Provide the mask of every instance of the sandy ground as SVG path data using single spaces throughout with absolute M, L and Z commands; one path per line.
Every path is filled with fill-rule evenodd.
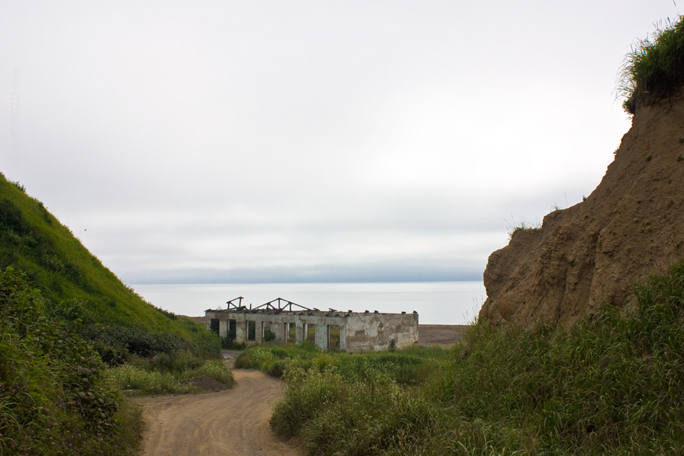
M 438 345 L 447 346 L 451 345 L 462 340 L 464 331 L 467 326 L 459 325 L 419 325 L 419 338 L 418 345 L 423 346 Z
M 232 456 L 300 456 L 304 452 L 277 438 L 270 430 L 269 423 L 273 404 L 281 395 L 285 384 L 258 371 L 237 369 L 233 372 L 237 384 L 232 389 L 221 392 L 196 395 L 166 396 L 142 398 L 137 401 L 144 406 L 143 416 L 146 424 L 142 456 L 191 456 Z

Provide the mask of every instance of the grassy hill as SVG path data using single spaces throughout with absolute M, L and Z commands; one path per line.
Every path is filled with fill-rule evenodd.
M 142 424 L 141 411 L 120 393 L 124 389 L 143 394 L 184 393 L 201 391 L 207 388 L 223 388 L 232 386 L 232 372 L 218 359 L 220 340 L 200 324 L 154 307 L 125 285 L 95 257 L 37 200 L 28 196 L 23 186 L 0 175 L 0 454 L 85 455 L 138 454 Z
M 51 303 L 50 313 L 66 321 L 82 321 L 80 334 L 93 342 L 105 361 L 112 362 L 125 358 L 127 352 L 148 356 L 156 352 L 166 352 L 177 349 L 189 349 L 203 355 L 218 354 L 219 342 L 215 336 L 204 331 L 201 325 L 157 308 L 146 302 L 129 287 L 124 284 L 77 240 L 71 231 L 48 212 L 43 203 L 27 195 L 24 186 L 8 180 L 0 173 L 0 268 L 11 266 L 26 273 L 32 286 L 42 291 L 42 295 Z

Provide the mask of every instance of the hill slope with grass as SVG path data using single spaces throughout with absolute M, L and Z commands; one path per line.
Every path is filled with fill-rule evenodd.
M 139 409 L 126 400 L 121 391 L 138 394 L 185 393 L 230 387 L 233 382 L 231 371 L 218 359 L 220 344 L 218 337 L 199 324 L 154 307 L 125 285 L 81 244 L 39 201 L 27 195 L 24 187 L 0 175 L 0 454 L 85 455 L 137 454 L 141 436 L 142 422 Z
M 684 255 L 684 68 L 684 22 L 680 21 L 641 42 L 627 58 L 621 90 L 626 100 L 623 107 L 634 116 L 632 126 L 624 138 L 600 184 L 586 200 L 568 209 L 554 211 L 546 216 L 540 229 L 515 229 L 508 245 L 490 256 L 483 278 L 488 296 L 479 316 L 494 323 L 511 322 L 524 325 L 537 321 L 570 325 L 589 313 L 595 313 L 604 303 L 624 307 L 635 303 L 631 287 L 651 273 L 662 273 Z
M 129 287 L 124 284 L 80 243 L 71 231 L 48 212 L 43 203 L 27 195 L 24 186 L 8 180 L 0 173 L 0 268 L 11 266 L 25 273 L 33 287 L 41 290 L 42 295 L 50 302 L 49 314 L 69 322 L 81 321 L 79 332 L 84 338 L 93 342 L 105 361 L 116 364 L 130 353 L 146 356 L 178 349 L 189 349 L 202 354 L 218 354 L 219 342 L 215 336 L 204 331 L 201 326 L 187 319 L 159 309 L 146 302 Z
M 50 303 L 33 287 L 24 273 L 9 267 L 0 273 L 0 455 L 53 455 L 78 454 L 84 455 L 135 454 L 142 425 L 139 411 L 121 397 L 105 378 L 105 366 L 91 346 L 78 335 L 76 326 L 51 317 L 49 313 Z

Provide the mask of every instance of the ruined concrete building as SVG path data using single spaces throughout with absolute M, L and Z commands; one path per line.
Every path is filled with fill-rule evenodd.
M 322 349 L 332 348 L 347 352 L 361 352 L 387 349 L 394 346 L 400 349 L 418 342 L 418 312 L 396 314 L 372 312 L 361 312 L 310 309 L 295 303 L 279 298 L 252 309 L 242 305 L 242 296 L 229 301 L 227 309 L 205 310 L 206 328 L 217 332 L 221 338 L 228 337 L 238 343 L 255 344 L 272 340 L 299 343 L 309 340 Z

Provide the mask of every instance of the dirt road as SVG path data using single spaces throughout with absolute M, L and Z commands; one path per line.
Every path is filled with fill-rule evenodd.
M 272 412 L 272 406 L 282 393 L 285 384 L 258 371 L 246 370 L 233 370 L 236 386 L 230 390 L 208 394 L 152 397 L 137 400 L 144 406 L 144 417 L 147 428 L 144 436 L 143 456 L 196 456 L 238 456 L 300 456 L 303 451 L 281 441 L 271 432 L 268 422 Z M 420 345 L 451 345 L 462 337 L 463 326 L 419 325 Z M 231 357 L 237 353 L 224 352 Z M 232 366 L 232 359 L 225 362 Z
M 147 427 L 144 436 L 143 455 L 148 456 L 215 456 L 238 456 L 301 456 L 303 452 L 279 440 L 271 431 L 268 423 L 274 402 L 281 396 L 284 384 L 258 371 L 244 370 L 233 370 L 236 384 L 231 390 L 206 394 L 144 398 L 140 400 L 144 407 L 144 417 Z

